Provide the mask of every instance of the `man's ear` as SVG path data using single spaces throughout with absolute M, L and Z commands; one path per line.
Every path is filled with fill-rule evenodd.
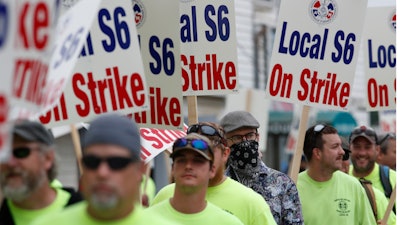
M 315 147 L 314 147 L 312 151 L 313 153 L 313 158 L 318 159 L 320 159 L 322 154 L 322 151 L 319 149 Z
M 45 152 L 43 156 L 44 156 L 44 165 L 46 169 L 46 171 L 51 169 L 50 168 L 54 165 L 52 164 L 55 164 L 55 152 L 54 150 L 50 150 L 50 151 Z
M 209 162 L 211 163 L 210 170 L 210 175 L 209 179 L 215 178 L 214 177 L 216 174 L 216 168 L 214 164 L 215 163 Z

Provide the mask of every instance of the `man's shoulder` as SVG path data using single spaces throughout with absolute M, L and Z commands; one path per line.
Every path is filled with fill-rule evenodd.
M 70 220 L 73 218 L 77 219 L 77 215 L 84 212 L 85 211 L 86 203 L 82 201 L 73 205 L 72 205 L 65 209 L 54 213 L 43 216 L 36 220 L 34 222 L 32 225 L 49 225 L 54 224 L 56 220 L 57 225 L 64 225 L 71 224 L 74 222 Z
M 237 198 L 241 198 L 244 199 L 245 202 L 252 202 L 252 204 L 257 203 L 265 203 L 265 201 L 263 197 L 252 189 L 244 185 L 239 182 L 232 179 L 228 177 L 227 180 L 229 183 L 226 188 L 231 192 L 237 193 L 238 194 L 234 196 Z
M 260 179 L 266 180 L 266 182 L 272 182 L 272 183 L 280 181 L 279 182 L 281 183 L 294 184 L 293 180 L 286 174 L 282 172 L 269 167 L 268 167 L 263 163 L 262 169 L 260 175 Z

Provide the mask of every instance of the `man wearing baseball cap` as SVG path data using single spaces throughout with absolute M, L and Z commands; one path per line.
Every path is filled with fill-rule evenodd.
M 82 144 L 83 154 L 82 158 L 83 172 L 81 179 L 81 188 L 85 201 L 68 208 L 59 213 L 50 214 L 35 221 L 33 224 L 40 225 L 51 225 L 55 223 L 59 225 L 82 224 L 107 224 L 130 225 L 161 224 L 170 225 L 175 224 L 169 221 L 166 221 L 157 215 L 145 215 L 139 201 L 139 193 L 140 185 L 144 169 L 144 164 L 141 160 L 140 155 L 141 147 L 139 130 L 136 124 L 128 117 L 115 113 L 107 113 L 99 116 L 92 121 L 88 130 L 84 135 Z
M 167 220 L 176 221 L 182 224 L 239 225 L 244 225 L 238 218 L 227 212 L 217 206 L 206 200 L 206 194 L 209 181 L 215 174 L 215 168 L 213 165 L 214 155 L 211 142 L 207 137 L 196 133 L 189 133 L 186 137 L 178 139 L 174 142 L 171 157 L 173 161 L 172 168 L 172 172 L 175 183 L 173 197 L 165 199 L 157 204 L 153 205 L 145 210 L 150 214 L 163 215 Z
M 0 185 L 5 198 L 2 202 L 0 212 L 0 223 L 6 225 L 22 225 L 29 224 L 36 219 L 45 215 L 60 211 L 66 206 L 81 200 L 81 196 L 72 189 L 68 188 L 56 188 L 51 185 L 57 174 L 57 170 L 54 141 L 53 135 L 40 122 L 23 119 L 15 122 L 12 131 L 12 150 L 10 158 L 7 161 L 0 163 Z
M 372 182 L 372 185 L 376 188 L 385 193 L 385 192 L 380 175 L 380 166 L 376 162 L 379 153 L 377 144 L 378 140 L 375 130 L 370 127 L 362 125 L 357 127 L 353 129 L 349 137 L 352 164 L 350 168 L 349 174 L 355 177 L 360 178 L 364 178 Z M 394 188 L 396 181 L 396 172 L 390 169 L 388 174 L 391 187 Z M 391 196 L 387 196 L 388 198 Z
M 304 224 L 300 200 L 297 188 L 294 182 L 285 174 L 279 171 L 267 167 L 261 159 L 260 153 L 258 147 L 259 136 L 258 131 L 260 124 L 249 112 L 243 111 L 234 111 L 228 113 L 221 119 L 220 124 L 225 132 L 225 137 L 227 141 L 227 145 L 231 150 L 226 171 L 227 175 L 233 179 L 251 188 L 255 191 L 263 196 L 265 200 L 269 205 L 272 213 L 277 224 Z

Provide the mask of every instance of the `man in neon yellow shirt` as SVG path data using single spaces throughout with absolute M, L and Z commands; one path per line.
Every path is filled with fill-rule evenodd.
M 236 217 L 206 200 L 206 194 L 209 181 L 215 174 L 215 168 L 213 165 L 214 156 L 210 140 L 205 136 L 195 133 L 189 133 L 186 137 L 177 139 L 174 143 L 171 156 L 173 161 L 172 168 L 172 172 L 175 182 L 175 186 L 173 196 L 162 201 L 157 204 L 150 207 L 145 210 L 151 215 L 163 215 L 166 219 L 179 222 L 179 224 L 236 225 L 243 225 L 243 223 Z
M 139 200 L 140 196 L 139 190 L 144 170 L 144 164 L 141 160 L 140 155 L 141 144 L 139 131 L 137 125 L 128 117 L 113 113 L 109 114 L 102 114 L 92 121 L 88 130 L 84 136 L 82 145 L 83 149 L 83 155 L 82 159 L 83 169 L 83 173 L 81 179 L 81 189 L 86 201 L 74 205 L 58 213 L 50 214 L 35 221 L 33 224 L 40 225 L 51 225 L 55 224 L 60 225 L 80 224 L 91 225 L 101 224 L 116 225 L 133 225 L 158 224 L 173 225 L 174 223 L 167 221 L 155 215 L 144 216 Z
M 355 128 L 354 128 L 350 136 L 350 149 L 352 153 L 351 156 L 352 166 L 351 164 L 349 174 L 355 177 L 360 178 L 364 178 L 367 180 L 371 181 L 373 186 L 384 193 L 385 193 L 379 174 L 379 164 L 375 163 L 379 153 L 378 149 L 377 140 L 377 136 L 375 132 L 372 128 L 365 126 L 360 126 Z M 389 169 L 389 179 L 393 190 L 396 183 L 396 171 Z M 388 198 L 391 196 L 387 196 Z
M 342 160 L 345 153 L 341 146 L 341 140 L 336 129 L 327 125 L 319 124 L 311 127 L 306 131 L 303 150 L 308 162 L 308 169 L 299 174 L 297 185 L 302 206 L 304 220 L 306 225 L 324 224 L 335 225 L 349 224 L 356 225 L 376 224 L 372 209 L 369 204 L 365 191 L 358 180 L 340 171 L 342 164 Z
M 57 168 L 55 154 L 54 138 L 51 132 L 46 129 L 40 122 L 25 120 L 15 121 L 12 133 L 13 137 L 12 144 L 12 153 L 10 157 L 6 162 L 0 163 L 0 185 L 5 199 L 2 200 L 0 212 L 0 224 L 5 225 L 26 225 L 30 223 L 34 220 L 44 215 L 50 214 L 61 210 L 66 206 L 81 200 L 81 196 L 72 189 L 68 191 L 59 187 L 53 187 L 51 184 L 57 174 Z
M 376 217 L 377 221 L 379 221 L 383 219 L 388 203 L 388 201 L 384 194 L 380 191 L 374 187 L 372 187 L 373 195 L 375 200 L 376 208 Z M 351 150 L 350 152 L 350 147 L 348 142 L 345 138 L 341 137 L 342 145 L 342 147 L 345 152 L 345 154 L 343 158 L 341 171 L 347 174 L 349 173 L 350 158 Z M 396 220 L 395 213 L 391 212 L 388 219 L 387 224 L 390 225 L 394 225 L 396 224 Z
M 224 173 L 226 164 L 231 150 L 226 145 L 226 141 L 224 138 L 224 133 L 222 127 L 214 123 L 203 122 L 189 126 L 187 133 L 198 133 L 207 137 L 208 137 L 213 145 L 214 161 L 214 165 L 216 170 L 216 174 L 209 182 L 206 197 L 207 201 L 212 203 L 237 217 L 242 221 L 244 225 L 255 225 L 264 224 L 262 225 L 276 224 L 269 207 L 261 195 L 255 192 L 251 189 L 228 177 Z M 173 196 L 175 184 L 169 184 L 158 192 L 152 203 L 152 205 L 156 204 Z

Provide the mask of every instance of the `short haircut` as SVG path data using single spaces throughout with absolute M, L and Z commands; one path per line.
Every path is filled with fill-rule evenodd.
M 320 124 L 311 127 L 306 130 L 303 149 L 304 154 L 309 162 L 311 160 L 314 147 L 322 149 L 324 143 L 323 142 L 322 135 L 325 134 L 338 134 L 337 130 L 333 127 L 329 125 L 322 124 L 324 127 L 319 131 L 314 131 L 314 130 L 316 126 L 320 126 Z

